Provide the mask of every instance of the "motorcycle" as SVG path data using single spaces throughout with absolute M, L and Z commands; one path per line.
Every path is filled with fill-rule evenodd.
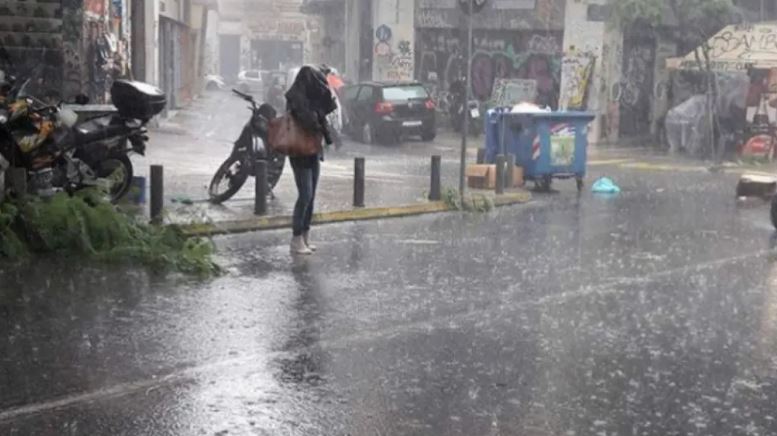
M 258 105 L 253 97 L 236 90 L 232 90 L 236 95 L 250 104 L 251 116 L 234 145 L 231 153 L 218 169 L 209 185 L 209 193 L 210 201 L 215 204 L 220 204 L 230 199 L 242 188 L 249 176 L 255 176 L 255 161 L 264 159 L 267 163 L 267 171 L 268 191 L 272 196 L 272 191 L 280 179 L 285 165 L 285 156 L 271 150 L 266 146 L 269 125 L 269 121 L 276 117 L 276 111 L 268 104 Z
M 450 105 L 449 114 L 453 130 L 458 133 L 461 131 L 464 124 L 466 115 L 465 110 L 469 111 L 469 134 L 477 138 L 483 131 L 483 121 L 481 117 L 480 104 L 477 100 L 470 100 L 466 106 L 465 106 L 461 100 L 457 100 Z
M 111 90 L 112 99 L 119 113 L 94 117 L 79 123 L 77 113 L 61 103 L 51 105 L 27 94 L 25 88 L 29 80 L 9 96 L 11 103 L 0 111 L 0 152 L 13 167 L 26 169 L 29 189 L 41 196 L 50 196 L 57 190 L 72 192 L 89 187 L 98 187 L 104 189 L 111 202 L 116 203 L 130 190 L 133 176 L 133 167 L 128 155 L 132 152 L 144 155 L 148 139 L 146 125 L 151 118 L 161 112 L 166 103 L 164 95 L 160 90 L 144 83 L 119 80 L 114 83 Z M 86 104 L 89 100 L 84 97 L 77 99 L 77 104 Z

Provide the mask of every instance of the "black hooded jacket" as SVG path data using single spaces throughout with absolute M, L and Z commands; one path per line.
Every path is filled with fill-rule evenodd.
M 287 102 L 287 109 L 303 129 L 313 134 L 322 134 L 327 144 L 331 144 L 332 140 L 326 117 L 338 108 L 323 72 L 309 66 L 302 66 L 294 82 L 285 95 Z

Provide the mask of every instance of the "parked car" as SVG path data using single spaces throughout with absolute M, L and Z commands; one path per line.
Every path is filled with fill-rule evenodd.
M 257 93 L 262 96 L 264 90 L 262 76 L 262 71 L 258 70 L 245 70 L 247 71 L 242 71 L 238 74 L 237 89 L 244 93 Z
M 369 82 L 345 87 L 343 93 L 347 119 L 346 132 L 365 143 L 384 142 L 399 142 L 404 135 L 419 135 L 423 141 L 432 141 L 436 136 L 436 118 L 435 103 L 424 86 L 418 82 Z

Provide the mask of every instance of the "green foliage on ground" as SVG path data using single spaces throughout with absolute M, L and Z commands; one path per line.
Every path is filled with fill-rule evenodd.
M 450 188 L 443 191 L 442 200 L 450 209 L 464 211 L 485 213 L 494 209 L 494 203 L 490 198 L 483 194 L 465 195 L 463 203 L 458 190 Z
M 211 241 L 197 238 L 187 238 L 178 228 L 169 226 L 160 227 L 147 225 L 122 212 L 105 200 L 103 195 L 96 191 L 85 190 L 71 196 L 61 192 L 49 200 L 33 197 L 5 202 L 0 209 L 0 258 L 17 259 L 48 253 L 75 255 L 102 261 L 139 263 L 156 269 L 206 275 L 217 274 L 220 268 L 212 260 L 214 247 Z

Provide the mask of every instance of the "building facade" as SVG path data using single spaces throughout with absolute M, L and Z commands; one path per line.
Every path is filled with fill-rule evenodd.
M 94 101 L 103 102 L 107 100 L 107 90 L 114 79 L 129 76 L 130 49 L 130 20 L 131 6 L 127 0 L 68 0 L 50 1 L 32 0 L 21 2 L 1 2 L 0 7 L 0 36 L 6 56 L 4 68 L 24 78 L 32 78 L 36 94 L 53 99 L 70 98 L 78 94 L 88 94 Z
M 557 0 L 525 0 L 505 1 L 495 0 L 488 3 L 484 10 L 473 17 L 472 92 L 475 98 L 483 102 L 491 100 L 495 83 L 501 79 L 515 79 L 534 80 L 536 84 L 538 103 L 552 107 L 557 105 L 561 79 L 562 42 L 564 21 L 564 2 Z M 421 0 L 416 3 L 414 56 L 416 63 L 415 78 L 437 88 L 438 100 L 443 102 L 452 82 L 466 77 L 467 19 L 460 9 L 457 0 Z
M 209 40 L 205 43 L 215 47 L 210 51 L 217 59 L 218 72 L 228 81 L 234 81 L 241 70 L 286 70 L 319 60 L 323 42 L 319 15 L 303 13 L 303 0 L 219 0 L 219 4 L 216 31 L 216 41 Z

